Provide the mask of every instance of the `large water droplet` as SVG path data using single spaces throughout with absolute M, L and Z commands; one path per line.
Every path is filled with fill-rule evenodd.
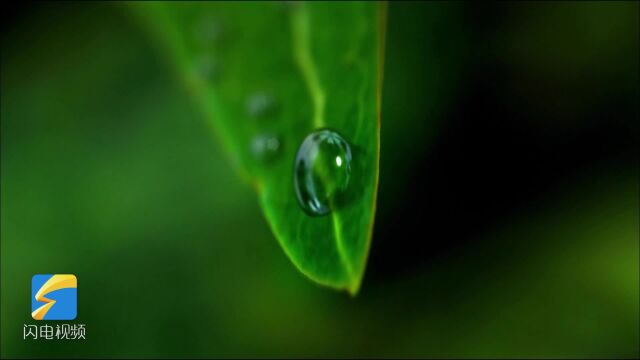
M 280 151 L 281 146 L 281 141 L 277 136 L 270 134 L 259 134 L 252 138 L 251 145 L 251 150 L 253 154 L 258 160 L 266 162 L 273 160 L 277 155 Z
M 298 202 L 304 211 L 311 216 L 318 216 L 328 214 L 335 206 L 337 197 L 346 191 L 350 181 L 352 156 L 350 146 L 344 138 L 334 131 L 327 129 L 321 129 L 313 132 L 306 137 L 297 152 L 294 167 L 294 186 Z

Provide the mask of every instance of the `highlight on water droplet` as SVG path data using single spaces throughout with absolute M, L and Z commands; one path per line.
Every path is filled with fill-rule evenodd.
M 267 117 L 274 114 L 277 109 L 277 103 L 275 97 L 265 92 L 257 92 L 247 98 L 246 105 L 245 105 L 247 114 L 252 117 L 257 118 L 262 118 Z
M 254 136 L 251 142 L 251 151 L 254 156 L 261 161 L 270 161 L 276 158 L 280 151 L 282 145 L 280 138 L 272 134 L 260 134 L 255 136 Z
M 328 129 L 322 129 L 311 132 L 304 140 L 297 151 L 294 166 L 294 187 L 298 203 L 303 210 L 310 216 L 320 216 L 328 213 L 337 206 L 336 198 L 347 190 L 351 175 L 351 169 L 352 155 L 350 147 L 347 141 L 335 131 Z

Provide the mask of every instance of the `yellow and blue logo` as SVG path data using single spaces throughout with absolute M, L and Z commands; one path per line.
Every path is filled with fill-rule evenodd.
M 67 274 L 37 274 L 32 277 L 32 318 L 36 320 L 74 320 L 77 315 L 77 279 L 75 275 Z

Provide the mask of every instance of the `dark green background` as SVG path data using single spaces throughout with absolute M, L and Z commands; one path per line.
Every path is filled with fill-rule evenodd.
M 6 357 L 441 356 L 508 356 L 635 357 L 639 356 L 638 135 L 638 3 L 536 3 L 479 5 L 468 3 L 390 4 L 383 103 L 380 193 L 370 262 L 358 297 L 316 286 L 295 269 L 269 231 L 252 189 L 237 178 L 180 79 L 126 4 L 37 4 L 9 11 L 10 19 L 3 24 L 1 98 L 1 356 Z M 78 323 L 87 324 L 87 341 L 23 341 L 22 325 L 36 322 L 30 318 L 30 278 L 37 273 L 70 273 L 78 275 Z

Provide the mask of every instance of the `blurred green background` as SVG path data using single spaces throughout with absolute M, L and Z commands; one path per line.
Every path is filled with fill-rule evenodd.
M 1 95 L 1 357 L 265 357 L 269 356 L 466 357 L 639 357 L 638 64 L 638 3 L 505 3 L 486 5 L 429 2 L 389 4 L 382 124 L 382 150 L 378 211 L 368 270 L 357 298 L 314 285 L 295 269 L 271 234 L 251 188 L 236 176 L 187 90 L 137 17 L 122 3 L 32 4 L 13 9 L 3 25 Z M 87 324 L 86 341 L 23 341 L 22 326 L 30 323 L 31 276 L 40 273 L 70 273 L 78 275 L 78 323 Z

